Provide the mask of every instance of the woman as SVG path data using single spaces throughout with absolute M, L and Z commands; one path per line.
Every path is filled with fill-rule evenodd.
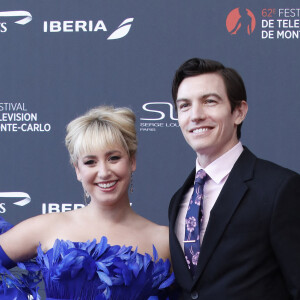
M 66 145 L 78 179 L 82 184 L 86 197 L 90 202 L 84 208 L 67 212 L 42 215 L 28 219 L 0 236 L 0 244 L 3 250 L 0 254 L 0 259 L 5 267 L 9 267 L 15 262 L 25 261 L 36 257 L 36 264 L 18 265 L 30 271 L 42 271 L 47 299 L 148 299 L 151 295 L 165 299 L 165 288 L 173 282 L 173 276 L 169 272 L 169 262 L 168 227 L 160 226 L 138 215 L 131 209 L 128 194 L 132 174 L 136 168 L 136 153 L 137 145 L 134 114 L 130 109 L 101 106 L 92 110 L 70 122 L 67 127 Z M 30 272 L 26 282 L 18 280 L 17 284 L 7 271 L 9 280 L 4 278 L 3 282 L 10 287 L 16 287 L 23 292 L 30 290 L 34 297 L 38 298 L 33 288 L 38 280 L 34 272 Z M 154 253 L 152 257 L 145 253 Z

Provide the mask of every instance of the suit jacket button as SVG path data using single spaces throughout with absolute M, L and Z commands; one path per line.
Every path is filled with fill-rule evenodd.
M 198 292 L 197 291 L 193 291 L 191 294 L 191 298 L 194 299 L 198 299 Z

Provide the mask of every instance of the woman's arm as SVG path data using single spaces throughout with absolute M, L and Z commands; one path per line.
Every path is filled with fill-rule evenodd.
M 45 233 L 44 228 L 46 227 L 47 219 L 43 215 L 31 218 L 24 221 L 15 226 L 0 236 L 0 244 L 1 248 L 0 253 L 0 257 L 3 266 L 12 267 L 10 266 L 14 264 L 11 262 L 15 262 L 24 261 L 30 259 L 36 256 L 38 246 L 42 236 Z

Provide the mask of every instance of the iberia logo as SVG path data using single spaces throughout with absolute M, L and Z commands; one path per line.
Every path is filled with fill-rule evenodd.
M 232 35 L 236 35 L 237 33 L 251 35 L 253 32 L 255 28 L 256 24 L 256 20 L 254 14 L 249 9 L 235 8 L 228 15 L 226 21 L 226 25 L 228 32 Z

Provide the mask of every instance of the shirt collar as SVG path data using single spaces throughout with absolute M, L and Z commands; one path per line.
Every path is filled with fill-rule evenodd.
M 200 169 L 204 169 L 204 170 L 213 181 L 218 184 L 229 174 L 235 163 L 243 151 L 243 147 L 240 141 L 235 146 L 218 158 L 211 163 L 205 168 L 202 168 L 198 162 L 197 158 L 196 161 L 196 172 L 200 170 Z

